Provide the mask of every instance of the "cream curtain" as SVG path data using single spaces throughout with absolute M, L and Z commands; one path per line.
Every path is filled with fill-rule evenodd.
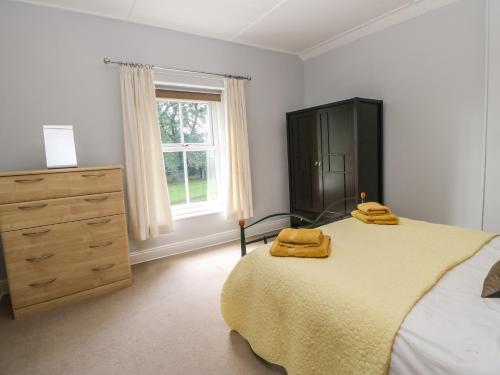
M 228 144 L 228 173 L 229 177 L 228 196 L 226 215 L 229 217 L 236 217 L 240 219 L 246 219 L 253 216 L 253 210 L 250 166 L 246 114 L 246 109 L 244 87 L 245 81 L 231 78 L 225 78 L 224 83 L 224 97 L 226 109 L 227 142 Z
M 227 191 L 227 157 L 225 135 L 224 108 L 221 102 L 212 101 L 209 105 L 213 124 L 212 129 L 213 139 L 215 148 L 215 152 L 207 152 L 207 192 L 208 200 L 217 200 L 224 204 L 223 208 L 226 207 L 226 201 L 219 198 L 226 197 Z
M 155 90 L 152 70 L 148 67 L 134 67 L 122 65 L 120 69 L 120 76 L 124 132 L 128 211 L 129 226 L 132 238 L 139 240 L 145 240 L 167 233 L 172 230 L 173 224 L 164 164 L 155 98 Z

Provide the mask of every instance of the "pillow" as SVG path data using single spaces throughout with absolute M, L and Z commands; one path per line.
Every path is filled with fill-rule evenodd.
M 500 298 L 500 261 L 498 261 L 491 269 L 486 277 L 484 281 L 481 297 L 486 298 Z

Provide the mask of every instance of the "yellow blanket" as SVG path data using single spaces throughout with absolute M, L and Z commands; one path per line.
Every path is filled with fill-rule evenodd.
M 392 226 L 367 225 L 353 218 L 322 226 L 324 234 L 335 238 L 335 251 L 331 257 L 323 259 L 279 258 L 269 255 L 269 245 L 261 247 L 243 258 L 232 271 L 223 288 L 221 299 L 222 313 L 227 324 L 247 339 L 256 354 L 270 362 L 285 366 L 289 375 L 336 374 L 385 374 L 388 370 L 393 342 L 401 323 L 414 305 L 447 271 L 470 257 L 496 235 L 483 232 L 405 219 L 400 219 L 400 225 Z

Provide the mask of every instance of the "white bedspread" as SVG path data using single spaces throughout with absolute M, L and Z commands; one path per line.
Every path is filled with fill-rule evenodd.
M 453 374 L 476 375 L 483 374 L 500 375 L 500 299 L 484 299 L 480 297 L 484 279 L 493 264 L 500 260 L 500 237 L 497 237 L 470 259 L 449 272 L 420 300 L 407 317 L 400 328 L 392 351 L 390 375 L 427 374 Z

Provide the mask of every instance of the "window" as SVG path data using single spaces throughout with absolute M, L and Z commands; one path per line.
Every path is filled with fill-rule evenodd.
M 174 216 L 179 217 L 192 215 L 215 210 L 219 207 L 218 200 L 216 164 L 216 150 L 214 125 L 216 107 L 210 95 L 217 94 L 208 94 L 181 92 L 175 92 L 164 90 L 157 90 L 157 106 L 165 166 L 170 198 Z M 218 97 L 220 101 L 220 93 Z

